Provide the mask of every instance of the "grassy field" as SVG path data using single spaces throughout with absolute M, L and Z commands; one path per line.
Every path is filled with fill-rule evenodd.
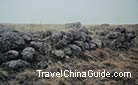
M 71 29 L 67 28 L 64 24 L 0 24 L 0 28 L 1 27 L 7 28 L 14 29 L 22 31 L 29 31 L 33 32 L 42 31 L 52 30 L 63 31 L 67 31 Z M 118 26 L 122 26 L 129 30 L 138 30 L 138 24 L 133 24 L 135 25 L 112 25 L 108 26 L 104 25 L 83 25 L 85 26 L 92 30 L 105 30 L 114 28 Z

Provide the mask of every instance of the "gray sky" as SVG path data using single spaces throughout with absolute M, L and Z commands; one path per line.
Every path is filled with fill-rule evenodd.
M 104 23 L 117 24 L 138 24 L 138 0 L 0 0 L 0 23 L 36 23 L 41 24 L 39 23 L 46 24 L 58 24 L 62 23 L 75 22 L 79 21 L 85 24 L 100 24 Z

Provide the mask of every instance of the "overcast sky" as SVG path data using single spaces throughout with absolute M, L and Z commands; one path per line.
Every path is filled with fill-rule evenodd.
M 58 24 L 71 22 L 75 22 L 79 21 L 85 24 L 100 24 L 104 23 L 115 24 L 138 24 L 138 0 L 0 0 L 0 23 L 36 23 L 41 24 L 39 23 L 46 24 Z

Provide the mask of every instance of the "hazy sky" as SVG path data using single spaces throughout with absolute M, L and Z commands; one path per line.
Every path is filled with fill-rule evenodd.
M 104 23 L 117 24 L 138 24 L 138 0 L 0 0 L 0 23 L 36 23 L 41 24 L 39 23 L 46 24 L 58 24 L 62 23 L 75 22 L 79 21 L 85 24 L 100 24 Z

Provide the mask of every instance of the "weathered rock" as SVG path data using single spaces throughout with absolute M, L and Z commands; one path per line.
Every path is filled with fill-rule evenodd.
M 31 61 L 34 59 L 35 55 L 35 49 L 31 47 L 27 47 L 22 51 L 21 55 L 22 53 L 22 57 L 24 60 Z
M 108 33 L 108 31 L 101 31 L 99 34 L 99 36 L 106 36 Z
M 121 28 L 117 27 L 117 28 L 110 32 L 106 37 L 107 38 L 103 40 L 103 44 L 107 47 L 108 47 L 114 50 L 127 50 L 134 44 L 133 40 L 134 40 L 136 36 L 135 32 L 131 31 L 132 32 L 127 31 L 125 28 Z
M 88 43 L 92 41 L 92 37 L 87 35 L 86 39 L 86 43 L 87 41 Z
M 3 26 L 2 28 L 0 25 L 0 33 L 9 32 L 14 32 L 19 33 L 19 31 L 5 27 Z
M 62 32 L 62 37 L 59 38 L 56 38 L 57 40 L 55 40 L 55 37 L 53 41 L 53 38 L 52 38 L 52 42 L 54 42 L 55 46 L 57 49 L 60 49 L 67 46 L 71 42 L 73 41 L 73 36 L 71 32 Z M 55 42 L 56 41 L 56 42 Z
M 80 26 L 82 27 L 78 30 L 81 32 L 85 32 L 83 33 L 90 34 L 91 33 L 89 29 L 88 31 L 88 28 L 84 26 Z
M 77 31 L 71 31 L 73 38 L 73 40 L 86 41 L 86 39 L 88 35 L 86 33 Z
M 89 44 L 89 50 L 96 50 L 97 46 L 98 45 L 92 42 L 90 43 Z
M 110 26 L 110 24 L 101 24 L 101 26 Z
M 74 44 L 70 44 L 69 47 L 71 48 L 73 55 L 77 55 L 81 53 L 82 51 L 82 49 L 78 46 Z
M 136 35 L 134 31 L 130 31 L 132 32 L 127 32 L 127 36 L 126 34 L 127 38 L 127 40 L 132 40 L 137 37 L 136 36 Z
M 84 51 L 89 50 L 90 50 L 89 43 L 85 42 L 84 41 L 83 49 L 84 47 Z
M 112 32 L 106 36 L 108 37 L 106 38 L 111 39 L 115 39 L 121 36 L 121 33 L 117 32 Z
M 3 58 L 2 62 L 3 64 L 3 60 L 7 61 L 11 60 L 22 59 L 27 61 L 31 63 L 32 64 L 37 64 L 38 62 L 52 60 L 59 61 L 56 59 L 63 60 L 64 60 L 66 56 L 68 56 L 70 57 L 74 55 L 77 55 L 84 51 L 91 50 L 96 48 L 95 45 L 97 44 L 90 44 L 92 40 L 92 38 L 90 34 L 90 31 L 85 27 L 79 27 L 79 29 L 76 29 L 68 32 L 58 31 L 52 31 L 48 33 L 48 34 L 44 32 L 28 33 L 12 31 L 1 31 L 0 36 L 0 44 L 4 44 L 2 45 L 0 45 L 0 47 L 4 48 L 5 46 L 6 50 L 0 49 L 0 52 L 6 52 L 5 55 L 6 56 L 5 59 Z M 18 53 L 18 57 L 17 54 L 15 51 L 11 52 L 7 52 L 10 50 L 16 50 L 18 51 L 16 52 L 21 52 L 21 55 Z M 20 59 L 19 55 L 20 56 L 22 57 Z M 3 42 L 4 41 L 6 42 Z M 21 48 L 23 49 L 20 49 Z
M 78 40 L 80 37 L 80 32 L 76 31 L 71 31 L 73 38 L 73 40 Z
M 75 22 L 73 23 L 68 23 L 64 25 L 68 28 L 80 28 L 81 27 L 81 23 L 79 22 Z
M 45 61 L 49 61 L 47 60 L 48 56 L 49 55 L 43 55 L 38 52 L 36 52 L 35 60 L 36 62 Z
M 14 49 L 18 49 L 22 48 L 25 43 L 24 39 L 17 33 L 15 32 L 5 31 L 7 32 L 0 33 L 0 52 L 9 51 L 7 50 Z
M 42 54 L 48 54 L 51 49 L 51 46 L 45 43 L 46 42 L 33 41 L 30 43 L 31 46 L 37 50 Z
M 86 41 L 88 35 L 86 33 L 82 32 L 81 31 L 79 40 L 82 41 Z
M 69 62 L 70 61 L 70 57 L 69 56 L 65 56 L 65 62 Z
M 81 47 L 82 51 L 90 50 L 89 49 L 89 44 L 87 42 L 79 41 L 74 41 L 74 42 L 77 46 Z
M 46 69 L 48 67 L 48 63 L 45 61 L 41 61 L 37 63 L 37 67 L 42 69 Z
M 113 30 L 113 31 L 121 33 L 125 33 L 126 31 L 127 30 L 123 27 L 119 27 L 121 26 L 118 27 Z
M 10 50 L 4 54 L 4 57 L 5 61 L 11 60 L 14 59 L 18 59 L 19 57 L 19 52 L 15 50 Z
M 4 57 L 3 59 L 3 55 L 4 54 L 0 53 L 0 64 L 4 62 L 2 61 L 5 61 Z
M 67 40 L 71 42 L 73 39 L 73 37 L 72 32 L 65 32 L 65 36 L 62 37 L 67 39 L 69 39 Z
M 60 49 L 66 46 L 67 46 L 68 42 L 69 43 L 68 39 L 64 38 L 58 42 L 57 43 L 56 45 L 55 43 L 55 47 Z
M 72 55 L 72 53 L 71 48 L 67 47 L 66 46 L 63 50 L 66 55 Z
M 60 40 L 61 40 L 63 36 L 63 32 L 61 32 L 55 31 L 57 32 L 53 32 L 51 36 L 52 41 L 56 43 Z
M 22 36 L 23 38 L 26 42 L 30 42 L 32 40 L 31 36 L 30 36 L 26 34 L 25 34 Z
M 65 57 L 64 51 L 60 50 L 52 50 L 52 56 L 56 58 L 60 58 L 61 59 Z
M 102 40 L 98 39 L 94 39 L 93 42 L 98 46 L 96 47 L 100 48 L 104 47 L 103 44 Z
M 19 70 L 21 68 L 22 69 L 27 67 L 30 66 L 30 65 L 31 64 L 26 61 L 20 59 L 18 60 L 14 60 L 4 63 L 4 65 L 5 65 L 9 68 L 15 70 Z

